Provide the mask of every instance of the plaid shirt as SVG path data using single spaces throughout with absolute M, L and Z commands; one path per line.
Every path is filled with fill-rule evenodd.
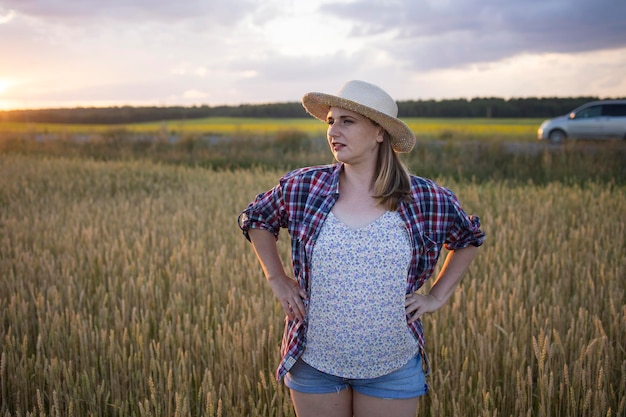
M 269 231 L 278 239 L 280 228 L 287 228 L 291 241 L 293 274 L 302 289 L 310 293 L 311 260 L 314 245 L 327 215 L 339 197 L 339 175 L 342 169 L 342 163 L 324 166 L 302 168 L 291 172 L 281 178 L 278 185 L 266 192 L 258 195 L 255 199 L 239 216 L 239 226 L 249 241 L 248 229 L 257 228 Z M 443 246 L 450 250 L 459 249 L 470 245 L 479 246 L 483 243 L 485 235 L 480 229 L 479 217 L 466 215 L 452 192 L 427 179 L 411 176 L 411 201 L 399 203 L 398 212 L 405 223 L 412 243 L 413 253 L 407 277 L 406 294 L 417 291 L 433 273 Z M 281 349 L 282 359 L 275 375 L 280 381 L 305 350 L 307 321 L 286 320 Z M 422 351 L 425 344 L 422 322 L 418 320 L 409 326 Z

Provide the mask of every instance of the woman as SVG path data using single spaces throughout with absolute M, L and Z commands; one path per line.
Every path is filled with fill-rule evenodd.
M 327 139 L 337 164 L 303 168 L 285 175 L 273 189 L 259 195 L 239 216 L 239 225 L 253 246 L 268 282 L 286 314 L 286 325 L 281 350 L 282 358 L 276 374 L 289 387 L 297 416 L 415 416 L 419 397 L 426 393 L 424 339 L 420 316 L 439 310 L 450 297 L 484 240 L 478 218 L 465 214 L 453 193 L 429 180 L 410 175 L 397 156 L 397 152 L 410 152 L 417 140 L 406 124 L 397 118 L 397 105 L 389 95 L 377 86 L 360 81 L 349 81 L 336 95 L 309 93 L 303 97 L 303 105 L 310 114 L 328 124 Z M 287 228 L 291 238 L 293 280 L 286 272 L 279 257 L 276 243 L 281 228 Z M 450 250 L 440 274 L 428 294 L 417 294 L 418 290 L 433 272 L 443 245 Z

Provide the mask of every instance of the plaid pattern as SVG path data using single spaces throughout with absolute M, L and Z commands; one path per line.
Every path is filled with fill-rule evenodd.
M 315 242 L 327 215 L 339 196 L 339 175 L 343 167 L 342 163 L 323 166 L 302 168 L 291 172 L 282 177 L 277 185 L 269 191 L 259 194 L 239 216 L 238 223 L 245 237 L 249 239 L 247 231 L 252 227 L 269 231 L 278 239 L 280 228 L 286 228 L 291 238 L 293 274 L 301 287 L 309 294 L 310 263 Z M 412 196 L 411 202 L 400 202 L 398 212 L 406 224 L 413 247 L 413 254 L 407 277 L 406 293 L 417 291 L 432 274 L 436 266 L 442 247 L 452 250 L 459 249 L 470 245 L 481 246 L 486 235 L 481 231 L 479 217 L 466 215 L 452 192 L 427 179 L 411 176 Z M 307 321 L 287 320 L 281 346 L 282 359 L 276 373 L 277 379 L 281 380 L 304 351 Z M 425 345 L 422 322 L 418 320 L 409 325 L 422 350 Z

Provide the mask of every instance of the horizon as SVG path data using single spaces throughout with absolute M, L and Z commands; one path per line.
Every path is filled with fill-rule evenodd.
M 28 108 L 0 109 L 0 113 L 19 112 L 31 112 L 54 110 L 64 111 L 77 110 L 87 110 L 91 109 L 98 110 L 114 109 L 133 108 L 158 108 L 162 109 L 169 108 L 193 108 L 206 107 L 210 108 L 229 107 L 261 106 L 265 105 L 282 104 L 297 104 L 301 101 L 294 100 L 290 101 L 262 102 L 256 103 L 222 104 L 212 105 L 208 104 L 172 105 L 127 105 L 123 104 L 119 105 L 95 106 L 57 107 Z M 605 97 L 591 96 L 574 96 L 564 97 L 513 97 L 509 98 L 497 97 L 475 97 L 469 98 L 457 97 L 437 99 L 414 99 L 398 100 L 397 103 L 410 102 L 425 102 L 432 101 L 439 102 L 465 100 L 469 102 L 476 100 L 490 99 L 501 100 L 507 102 L 517 100 L 525 100 L 529 99 L 544 100 L 571 100 L 586 99 L 602 101 L 609 100 L 626 100 L 626 96 Z

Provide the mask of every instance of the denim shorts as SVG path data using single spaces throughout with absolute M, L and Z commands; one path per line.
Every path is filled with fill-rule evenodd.
M 362 394 L 374 397 L 388 399 L 407 399 L 425 395 L 427 391 L 426 377 L 423 367 L 421 355 L 418 354 L 402 367 L 386 375 L 368 379 L 353 379 L 334 376 L 315 369 L 300 359 L 296 362 L 287 374 L 284 380 L 287 387 L 295 391 L 312 394 L 319 394 L 336 393 L 349 387 Z

